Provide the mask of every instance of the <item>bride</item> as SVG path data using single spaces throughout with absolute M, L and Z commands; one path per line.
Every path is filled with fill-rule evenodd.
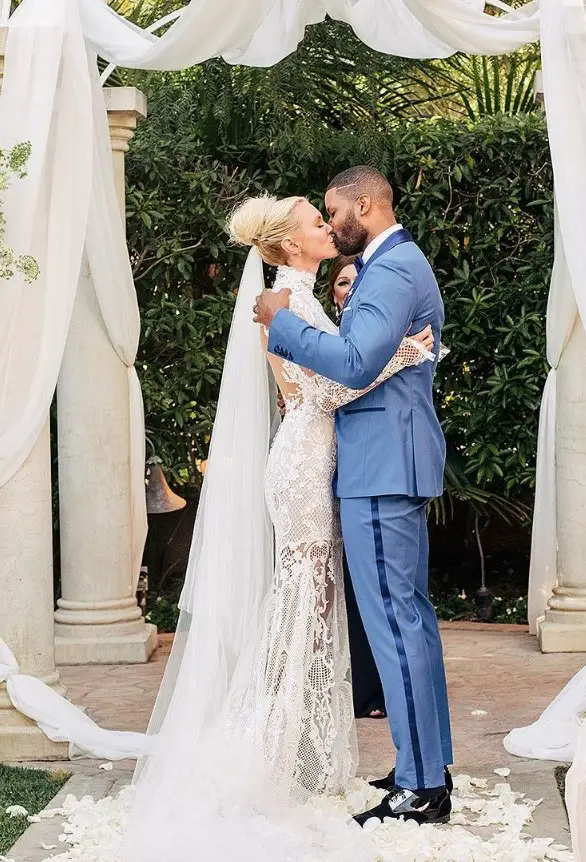
M 336 457 L 333 411 L 363 394 L 300 368 L 286 358 L 266 354 L 266 336 L 252 320 L 252 302 L 263 286 L 262 261 L 278 267 L 273 290 L 290 289 L 290 309 L 313 325 L 332 333 L 338 332 L 313 294 L 319 263 L 337 254 L 329 228 L 307 199 L 261 197 L 246 200 L 233 214 L 228 227 L 233 240 L 252 247 L 243 274 L 230 333 L 207 469 L 197 516 L 177 635 L 149 728 L 155 735 L 151 751 L 137 767 L 132 808 L 125 836 L 123 858 L 129 862 L 206 858 L 247 860 L 362 858 L 365 849 L 358 826 L 331 821 L 305 803 L 317 794 L 343 792 L 357 765 L 338 515 L 332 488 Z M 432 358 L 433 339 L 428 329 L 415 338 L 405 338 L 395 356 L 368 390 L 409 366 Z M 285 400 L 286 414 L 281 426 L 276 409 L 275 382 Z

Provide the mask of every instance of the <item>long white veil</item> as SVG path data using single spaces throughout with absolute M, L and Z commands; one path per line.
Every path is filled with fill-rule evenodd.
M 198 739 L 216 725 L 234 687 L 236 671 L 244 686 L 250 677 L 263 628 L 263 614 L 273 574 L 273 533 L 264 497 L 264 475 L 271 437 L 279 425 L 276 390 L 261 343 L 259 328 L 253 321 L 253 302 L 264 286 L 262 261 L 255 248 L 249 254 L 241 280 L 229 337 L 207 468 L 196 519 L 186 579 L 180 602 L 181 612 L 173 648 L 146 735 L 105 730 L 38 679 L 20 673 L 15 657 L 0 639 L 0 682 L 6 680 L 14 706 L 38 723 L 51 739 L 69 741 L 71 753 L 118 759 L 145 754 L 136 769 L 137 796 L 141 797 L 142 772 L 159 777 L 174 759 L 171 736 L 176 735 L 186 754 L 197 749 Z M 177 731 L 186 719 L 189 724 L 187 737 Z
M 185 829 L 185 809 L 173 816 L 173 795 L 188 793 L 203 802 L 206 780 L 222 769 L 216 758 L 223 755 L 234 760 L 235 754 L 219 751 L 212 739 L 226 733 L 228 704 L 234 704 L 234 687 L 244 688 L 252 677 L 264 626 L 263 615 L 273 575 L 273 535 L 264 497 L 264 473 L 272 434 L 278 423 L 276 393 L 261 344 L 258 325 L 253 322 L 253 301 L 263 287 L 262 261 L 255 248 L 248 255 L 239 289 L 230 331 L 208 461 L 195 524 L 186 579 L 180 601 L 180 619 L 171 654 L 149 726 L 148 734 L 156 734 L 150 754 L 139 762 L 135 776 L 134 796 L 126 840 L 128 859 L 165 858 L 163 834 L 157 841 L 157 831 Z M 223 767 L 238 770 L 235 762 Z
M 228 341 L 218 403 L 205 475 L 196 518 L 185 582 L 179 603 L 181 612 L 173 649 L 149 725 L 149 733 L 159 733 L 170 705 L 179 710 L 179 703 L 188 692 L 190 680 L 196 679 L 196 689 L 188 703 L 193 738 L 204 729 L 207 715 L 215 715 L 225 701 L 228 688 L 238 662 L 243 660 L 252 632 L 257 632 L 273 571 L 273 533 L 264 498 L 264 474 L 271 437 L 279 420 L 275 388 L 261 344 L 258 325 L 253 322 L 253 303 L 264 286 L 262 260 L 254 247 L 249 253 L 240 284 Z M 182 673 L 182 666 L 187 657 L 188 665 Z
M 138 764 L 122 850 L 122 862 L 185 862 L 189 859 L 209 858 L 219 862 L 274 862 L 279 858 L 300 862 L 360 862 L 367 851 L 362 830 L 313 807 L 295 803 L 288 777 L 274 774 L 269 757 L 265 757 L 262 735 L 270 709 L 271 693 L 265 689 L 266 641 L 271 605 L 271 587 L 274 569 L 272 528 L 264 498 L 264 475 L 272 433 L 279 424 L 274 386 L 252 312 L 254 300 L 263 285 L 262 261 L 255 249 L 248 256 L 239 291 L 229 339 L 206 473 L 196 520 L 186 581 L 182 595 L 179 627 L 149 729 L 153 736 L 152 750 Z

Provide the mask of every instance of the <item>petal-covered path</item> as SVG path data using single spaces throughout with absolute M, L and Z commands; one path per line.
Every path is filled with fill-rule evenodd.
M 537 858 L 564 861 L 569 857 L 558 845 L 570 843 L 562 801 L 556 789 L 552 763 L 521 760 L 505 753 L 501 740 L 511 728 L 533 722 L 572 676 L 586 663 L 586 658 L 578 654 L 541 655 L 534 640 L 522 627 L 488 626 L 461 623 L 442 626 L 456 753 L 456 771 L 479 780 L 456 779 L 454 826 L 424 831 L 388 824 L 374 838 L 379 858 L 392 860 L 399 846 L 401 862 L 421 858 L 421 852 L 429 860 L 483 860 L 526 862 Z M 85 707 L 93 719 L 108 728 L 139 731 L 145 729 L 170 648 L 171 637 L 162 635 L 159 650 L 147 666 L 90 666 L 62 668 L 62 677 L 72 701 Z M 93 853 L 94 836 L 112 832 L 111 860 L 116 858 L 117 831 L 122 820 L 126 794 L 124 788 L 120 800 L 104 800 L 97 806 L 70 797 L 54 819 L 34 825 L 9 855 L 23 862 L 33 862 L 65 852 L 64 859 L 81 858 L 87 862 L 100 858 Z M 385 721 L 365 720 L 359 721 L 360 775 L 382 774 L 393 762 L 393 751 Z M 98 763 L 84 760 L 64 765 L 77 774 L 73 781 L 82 782 L 83 793 L 92 792 L 92 780 L 96 785 L 95 797 L 117 794 L 129 780 L 133 763 L 127 760 L 101 771 Z M 333 803 L 341 812 L 364 807 L 366 786 L 359 781 L 346 800 Z M 537 800 L 542 799 L 528 823 L 523 822 Z M 42 843 L 53 847 L 50 854 L 42 852 Z M 469 826 L 480 817 L 482 827 Z M 547 836 L 558 843 L 545 844 Z M 531 836 L 529 843 L 520 834 Z

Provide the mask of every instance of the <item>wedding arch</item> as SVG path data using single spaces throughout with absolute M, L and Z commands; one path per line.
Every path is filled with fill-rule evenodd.
M 60 500 L 64 589 L 56 616 L 59 661 L 144 661 L 152 648 L 155 631 L 145 626 L 134 597 L 146 532 L 144 489 L 144 422 L 140 387 L 134 366 L 139 338 L 139 314 L 125 240 L 123 200 L 123 161 L 113 163 L 111 137 L 122 157 L 136 121 L 147 109 L 138 92 L 103 91 L 95 55 L 108 63 L 138 69 L 178 70 L 220 56 L 233 65 L 270 66 L 295 50 L 308 26 L 330 17 L 348 23 L 362 41 L 377 51 L 413 58 L 446 57 L 457 51 L 494 55 L 512 52 L 540 38 L 544 95 L 555 182 L 555 254 L 547 321 L 547 356 L 550 367 L 541 409 L 530 583 L 529 620 L 545 651 L 586 651 L 586 379 L 582 369 L 586 360 L 586 14 L 582 0 L 535 0 L 515 9 L 500 0 L 296 0 L 190 0 L 161 37 L 135 26 L 98 0 L 25 0 L 9 18 L 10 0 L 4 0 L 0 19 L 6 39 L 4 79 L 0 102 L 0 149 L 28 140 L 32 148 L 27 177 L 3 193 L 9 245 L 35 257 L 41 272 L 34 286 L 16 278 L 0 285 L 0 590 L 0 632 L 26 671 L 52 685 L 59 684 L 54 660 L 51 561 L 51 485 L 48 416 L 56 386 L 58 394 Z M 0 680 L 17 676 L 16 666 L 0 652 Z M 9 701 L 0 693 L 0 731 L 6 722 Z

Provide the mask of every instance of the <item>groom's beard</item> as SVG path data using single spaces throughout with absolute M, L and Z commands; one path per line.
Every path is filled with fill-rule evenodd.
M 367 244 L 368 234 L 367 230 L 359 224 L 353 213 L 349 213 L 339 232 L 333 231 L 333 238 L 335 246 L 342 255 L 349 256 L 359 254 L 364 251 Z

